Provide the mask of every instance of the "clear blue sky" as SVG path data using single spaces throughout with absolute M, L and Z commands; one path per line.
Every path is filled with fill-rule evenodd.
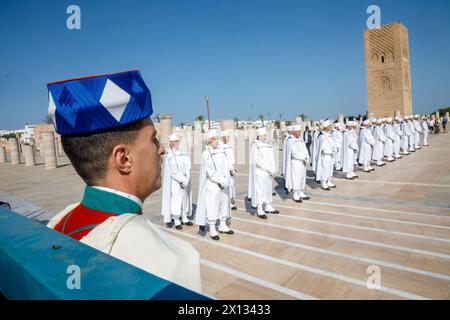
M 366 27 L 366 9 L 371 3 L 381 6 L 382 24 L 401 20 L 409 30 L 413 103 L 414 112 L 425 113 L 450 104 L 450 1 L 423 1 L 415 0 L 375 1 L 352 0 L 338 1 L 262 0 L 160 0 L 136 1 L 114 0 L 106 1 L 84 0 L 33 1 L 1 0 L 0 6 L 0 128 L 10 129 L 23 127 L 24 123 L 36 123 L 45 117 L 47 109 L 46 83 L 67 78 L 114 72 L 130 69 L 139 69 L 152 92 L 154 112 L 174 114 L 174 123 L 189 122 L 199 115 L 205 115 L 204 96 L 209 95 L 213 119 L 238 117 L 245 120 L 251 116 L 250 101 L 254 102 L 254 117 L 261 113 L 274 119 L 282 112 L 287 119 L 303 113 L 310 117 L 334 117 L 340 112 L 351 114 L 365 113 L 366 107 L 365 80 L 363 45 L 363 31 Z M 66 9 L 72 3 L 81 7 L 82 29 L 69 31 L 66 27 Z

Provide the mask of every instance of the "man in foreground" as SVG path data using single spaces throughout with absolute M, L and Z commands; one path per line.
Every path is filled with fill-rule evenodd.
M 57 82 L 48 84 L 49 94 L 49 114 L 53 120 L 56 132 L 60 134 L 63 147 L 74 168 L 86 184 L 82 202 L 71 205 L 49 221 L 48 227 L 65 234 L 81 242 L 148 272 L 186 287 L 201 293 L 201 284 L 199 254 L 189 243 L 161 230 L 142 215 L 142 204 L 148 196 L 161 187 L 161 156 L 166 152 L 156 137 L 156 132 L 150 117 L 152 113 L 151 95 L 138 70 L 125 72 Z

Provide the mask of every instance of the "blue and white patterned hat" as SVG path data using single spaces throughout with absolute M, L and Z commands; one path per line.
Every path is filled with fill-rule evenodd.
M 88 134 L 113 129 L 149 117 L 152 113 L 151 93 L 138 70 L 80 78 L 48 83 L 49 103 L 48 114 L 52 117 L 56 132 L 62 135 L 77 135 Z

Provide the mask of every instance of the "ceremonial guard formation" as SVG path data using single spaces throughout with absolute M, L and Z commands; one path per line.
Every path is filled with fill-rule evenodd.
M 201 155 L 199 181 L 196 207 L 192 202 L 191 160 L 189 155 L 180 148 L 181 137 L 176 131 L 168 137 L 169 150 L 165 150 L 156 137 L 156 131 L 150 117 L 152 110 L 150 92 L 138 71 L 127 72 L 49 83 L 49 113 L 61 138 L 64 150 L 77 172 L 86 183 L 83 201 L 69 206 L 47 223 L 49 227 L 135 266 L 201 293 L 200 258 L 198 252 L 189 243 L 161 230 L 142 214 L 142 204 L 149 195 L 161 187 L 161 161 L 163 154 L 162 199 L 161 215 L 166 226 L 182 232 L 195 224 L 203 236 L 208 233 L 211 239 L 220 240 L 221 235 L 234 235 L 231 225 L 231 211 L 236 209 L 236 169 L 235 152 L 228 130 L 210 130 L 205 133 L 205 144 Z M 306 126 L 302 124 L 288 125 L 282 144 L 282 158 L 280 163 L 281 185 L 287 195 L 292 194 L 292 201 L 300 203 L 311 198 L 306 194 L 307 179 L 314 180 L 324 190 L 329 191 L 337 187 L 332 181 L 334 176 L 352 180 L 359 177 L 355 172 L 358 166 L 366 173 L 373 172 L 372 162 L 381 167 L 428 145 L 429 118 L 416 116 L 372 119 L 348 119 L 343 123 L 326 120 Z M 274 146 L 269 142 L 266 126 L 256 129 L 256 137 L 250 140 L 247 197 L 257 218 L 266 219 L 271 215 L 280 213 L 273 206 L 273 184 L 277 171 Z M 308 167 L 316 176 L 307 177 Z

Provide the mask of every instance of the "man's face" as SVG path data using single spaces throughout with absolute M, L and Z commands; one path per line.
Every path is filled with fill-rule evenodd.
M 265 135 L 260 135 L 262 136 L 258 136 L 258 140 L 263 141 L 261 142 L 266 142 L 267 138 L 267 136 Z
M 214 137 L 210 139 L 210 143 L 209 143 L 211 147 L 215 148 L 218 147 L 218 142 L 217 138 Z
M 293 131 L 293 133 L 294 137 L 299 138 L 300 137 L 301 131 Z
M 170 141 L 169 143 L 172 149 L 177 150 L 179 145 L 179 141 Z
M 132 168 L 133 181 L 137 196 L 144 199 L 161 187 L 161 172 L 162 156 L 165 152 L 165 149 L 156 137 L 156 131 L 152 122 L 148 117 L 147 119 L 143 120 L 143 125 L 138 134 L 136 141 L 130 148 L 130 153 L 132 160 L 133 170 Z

